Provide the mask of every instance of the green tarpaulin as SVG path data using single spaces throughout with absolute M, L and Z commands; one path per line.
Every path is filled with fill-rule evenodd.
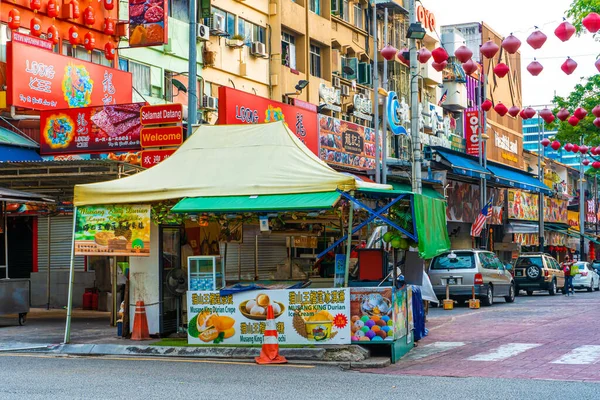
M 204 197 L 198 197 L 186 198 L 177 203 L 171 210 L 176 213 L 215 213 L 238 212 L 261 212 L 294 211 L 323 210 L 332 208 L 336 204 L 340 197 L 339 192 L 330 192 L 295 194 L 248 196 Z
M 429 259 L 449 250 L 451 246 L 446 223 L 446 202 L 444 201 L 421 195 L 414 195 L 414 210 L 420 257 L 424 259 Z
M 444 200 L 444 196 L 432 188 L 427 187 L 423 186 L 422 189 L 422 195 L 436 199 L 439 199 Z M 394 189 L 394 190 L 398 190 L 407 192 L 411 192 L 412 190 L 411 186 L 410 185 L 406 183 L 390 182 L 390 183 Z

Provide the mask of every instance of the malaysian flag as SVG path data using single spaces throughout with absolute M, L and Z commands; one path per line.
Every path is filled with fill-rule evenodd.
M 471 230 L 471 237 L 479 237 L 482 231 L 484 226 L 487 221 L 492 215 L 493 209 L 492 211 L 493 196 L 483 208 L 473 224 Z
M 442 104 L 446 101 L 447 97 L 448 90 L 445 90 L 445 91 L 438 102 L 438 106 L 442 106 Z

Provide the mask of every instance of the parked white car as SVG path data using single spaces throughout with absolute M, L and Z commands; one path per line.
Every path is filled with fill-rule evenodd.
M 575 265 L 577 265 L 579 269 L 579 273 L 573 277 L 573 285 L 575 289 L 587 289 L 588 292 L 596 291 L 600 290 L 600 277 L 594 268 L 591 267 L 590 263 L 586 262 L 576 262 Z

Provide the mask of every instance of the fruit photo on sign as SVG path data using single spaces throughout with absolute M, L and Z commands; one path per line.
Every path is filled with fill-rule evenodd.
M 192 317 L 188 325 L 188 332 L 190 336 L 200 339 L 202 342 L 218 344 L 231 337 L 235 334 L 235 319 L 228 316 L 221 316 L 206 310 Z
M 273 305 L 274 318 L 277 318 L 282 315 L 285 309 L 284 305 L 282 303 L 271 300 L 268 295 L 264 294 L 259 294 L 255 299 L 246 301 L 241 303 L 239 307 L 241 313 L 247 318 L 255 320 L 266 320 L 267 309 L 269 305 Z
M 166 22 L 165 11 L 167 6 L 163 0 L 129 0 L 129 29 L 130 37 L 129 42 L 130 46 L 135 47 L 150 46 L 165 43 Z

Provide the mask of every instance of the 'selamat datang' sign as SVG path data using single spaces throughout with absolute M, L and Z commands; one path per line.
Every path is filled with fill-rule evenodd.
M 172 104 L 165 104 L 144 106 L 141 110 L 141 121 L 142 125 L 155 125 L 164 124 L 181 123 L 183 119 L 183 109 L 182 104 L 176 103 Z

